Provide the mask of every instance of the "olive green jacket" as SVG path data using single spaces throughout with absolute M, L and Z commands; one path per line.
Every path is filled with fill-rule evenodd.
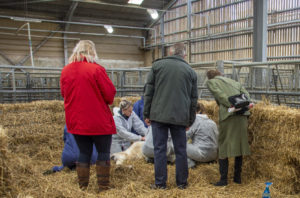
M 232 106 L 228 100 L 228 97 L 239 94 L 243 93 L 247 95 L 249 99 L 250 97 L 249 93 L 246 90 L 240 83 L 229 78 L 224 77 L 220 76 L 216 76 L 215 78 L 208 80 L 207 84 L 208 88 L 212 93 L 216 101 L 219 105 L 219 120 L 222 121 L 232 115 L 236 115 L 233 111 L 232 113 L 228 112 L 228 108 Z M 246 111 L 243 115 L 247 115 L 246 116 L 250 115 L 250 111 Z
M 179 56 L 170 56 L 165 58 L 154 61 L 152 68 L 148 75 L 144 98 L 144 119 L 148 118 L 153 121 L 170 124 L 186 126 L 191 126 L 195 119 L 198 95 L 197 84 L 197 76 L 194 70 Z

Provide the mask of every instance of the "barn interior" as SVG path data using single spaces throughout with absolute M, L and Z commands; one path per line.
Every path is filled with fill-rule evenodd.
M 262 195 L 266 181 L 274 182 L 270 189 L 273 197 L 300 197 L 300 191 L 300 64 L 300 1 L 296 0 L 145 0 L 141 1 L 117 0 L 0 0 L 0 104 L 1 130 L 0 197 L 167 197 L 257 197 Z M 175 188 L 174 165 L 169 165 L 169 183 L 170 189 L 154 191 L 148 187 L 154 180 L 153 164 L 148 164 L 142 159 L 129 162 L 132 168 L 121 167 L 113 167 L 112 174 L 113 188 L 103 193 L 97 194 L 95 170 L 91 175 L 92 184 L 85 193 L 78 188 L 76 172 L 67 170 L 46 176 L 42 173 L 55 165 L 59 165 L 63 142 L 62 138 L 65 122 L 63 102 L 60 92 L 60 75 L 76 43 L 81 40 L 91 40 L 95 42 L 100 64 L 106 68 L 107 73 L 117 90 L 116 99 L 113 106 L 118 106 L 120 97 L 125 97 L 134 102 L 142 95 L 144 85 L 153 61 L 168 55 L 171 46 L 184 41 L 187 51 L 186 60 L 197 73 L 199 98 L 209 111 L 209 117 L 218 123 L 217 106 L 206 85 L 206 72 L 211 69 L 218 69 L 226 76 L 239 82 L 249 91 L 251 98 L 256 104 L 249 119 L 249 138 L 252 155 L 246 158 L 243 173 L 244 183 L 240 185 L 232 184 L 223 188 L 216 188 L 210 184 L 218 179 L 218 164 L 198 164 L 195 169 L 190 169 L 189 188 L 185 190 Z

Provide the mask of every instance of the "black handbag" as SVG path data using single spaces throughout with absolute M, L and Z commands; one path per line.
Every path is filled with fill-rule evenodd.
M 228 97 L 228 100 L 232 105 L 233 106 L 237 109 L 241 108 L 248 107 L 251 102 L 247 96 L 246 94 L 242 93 L 243 94 L 239 94 L 232 96 Z

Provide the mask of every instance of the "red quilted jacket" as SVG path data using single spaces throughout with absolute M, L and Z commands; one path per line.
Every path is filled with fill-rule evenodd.
M 116 91 L 116 90 L 103 67 L 94 63 L 89 63 L 85 61 L 75 62 L 69 64 L 63 68 L 60 81 L 61 91 L 64 101 L 66 124 L 69 132 L 73 134 L 86 135 L 103 135 L 116 134 L 116 127 L 110 110 L 108 104 L 112 104 Z

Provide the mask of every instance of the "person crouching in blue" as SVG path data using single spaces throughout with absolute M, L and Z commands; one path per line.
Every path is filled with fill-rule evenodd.
M 69 133 L 68 133 L 66 125 L 65 124 L 64 131 L 63 139 L 64 143 L 64 147 L 62 153 L 61 159 L 62 163 L 62 166 L 55 166 L 52 168 L 52 172 L 56 172 L 60 171 L 66 167 L 67 167 L 72 170 L 75 170 L 76 166 L 76 162 L 79 156 L 79 149 L 76 142 L 74 137 L 73 134 Z M 98 154 L 94 145 L 90 164 L 95 164 L 97 159 Z

